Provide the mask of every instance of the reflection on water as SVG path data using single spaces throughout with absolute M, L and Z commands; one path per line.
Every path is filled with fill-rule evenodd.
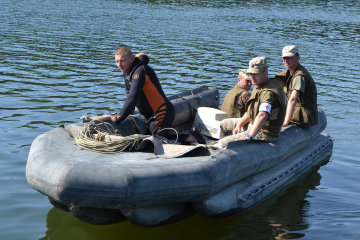
M 302 231 L 308 229 L 308 224 L 305 219 L 308 214 L 309 203 L 306 199 L 309 190 L 314 189 L 320 184 L 321 176 L 315 167 L 309 174 L 298 180 L 289 188 L 265 201 L 249 211 L 233 217 L 218 219 L 210 219 L 197 215 L 174 224 L 155 228 L 147 228 L 139 227 L 128 222 L 105 226 L 96 226 L 87 224 L 78 220 L 69 213 L 53 208 L 48 212 L 47 219 L 47 227 L 46 236 L 40 239 L 50 239 L 54 240 L 67 239 L 71 236 L 72 239 L 85 239 L 89 240 L 112 239 L 117 239 L 121 236 L 122 239 L 247 239 L 251 240 L 270 239 L 296 239 L 306 236 Z

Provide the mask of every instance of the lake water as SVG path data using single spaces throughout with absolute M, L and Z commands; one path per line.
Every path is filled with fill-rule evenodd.
M 206 1 L 154 0 L 149 1 L 81 0 L 27 0 L 0 0 L 0 180 L 0 240 L 49 239 L 249 239 L 360 239 L 360 109 L 360 79 L 359 75 L 360 43 L 360 2 L 356 0 L 299 1 L 291 0 Z M 151 59 L 150 65 L 155 69 L 165 91 L 169 95 L 204 84 L 219 88 L 222 97 L 235 84 L 238 68 L 246 68 L 250 59 L 256 56 L 268 56 L 271 77 L 282 70 L 281 47 L 296 43 L 300 48 L 301 62 L 312 74 L 317 84 L 319 106 L 326 112 L 328 121 L 327 132 L 335 139 L 333 153 L 327 164 L 312 172 L 290 188 L 249 211 L 233 217 L 222 219 L 209 219 L 196 215 L 174 224 L 156 228 L 142 228 L 127 222 L 106 226 L 94 226 L 80 222 L 70 214 L 53 208 L 44 196 L 29 187 L 25 177 L 25 168 L 30 145 L 36 136 L 62 124 L 78 122 L 80 116 L 114 112 L 121 108 L 125 95 L 122 74 L 116 69 L 113 57 L 116 49 L 122 45 L 128 45 L 135 53 L 147 52 Z

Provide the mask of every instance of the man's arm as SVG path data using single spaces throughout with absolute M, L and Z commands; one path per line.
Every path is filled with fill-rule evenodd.
M 254 124 L 250 132 L 248 133 L 253 137 L 255 137 L 262 128 L 266 122 L 268 118 L 268 113 L 264 112 L 259 112 L 255 119 Z M 240 140 L 245 140 L 250 138 L 248 137 L 238 137 L 240 138 L 236 139 L 237 141 Z
M 122 121 L 128 116 L 132 113 L 135 108 L 136 102 L 140 95 L 145 82 L 145 71 L 143 67 L 144 66 L 140 66 L 134 73 L 132 77 L 132 84 L 128 95 L 127 98 L 124 103 L 119 115 L 120 115 L 116 120 L 118 123 Z
M 239 108 L 245 108 L 245 106 L 247 102 L 250 97 L 251 94 L 249 92 L 245 91 L 243 92 L 239 95 L 235 97 L 235 106 Z
M 284 119 L 283 127 L 288 126 L 289 123 L 293 115 L 298 98 L 301 92 L 304 93 L 305 91 L 305 80 L 304 76 L 300 75 L 296 76 L 295 76 L 291 83 L 290 88 L 291 93 L 287 104 L 286 115 Z
M 244 91 L 241 95 L 241 99 L 244 105 L 245 106 L 247 102 L 251 95 L 248 91 Z
M 292 116 L 294 112 L 298 97 L 299 97 L 300 92 L 297 90 L 292 90 L 290 97 L 287 104 L 286 114 L 283 125 L 282 126 L 284 127 L 288 126 L 289 123 Z
M 248 137 L 241 137 L 236 140 L 242 140 L 254 138 L 260 131 L 263 127 L 271 113 L 272 106 L 269 102 L 273 102 L 273 98 L 274 96 L 270 94 L 265 94 L 263 98 L 264 102 L 261 103 L 259 107 L 258 113 L 255 119 L 254 120 L 253 125 L 249 133 L 250 136 Z
M 253 127 L 249 133 L 252 137 L 255 137 L 261 129 L 262 129 L 268 118 L 268 115 L 270 115 L 266 112 L 259 112 L 254 121 Z

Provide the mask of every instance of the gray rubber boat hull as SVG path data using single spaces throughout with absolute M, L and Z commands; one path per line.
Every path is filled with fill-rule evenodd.
M 119 154 L 103 154 L 81 150 L 75 143 L 70 130 L 72 125 L 56 128 L 37 137 L 31 146 L 26 169 L 26 175 L 29 185 L 48 197 L 51 203 L 58 208 L 71 212 L 75 217 L 92 224 L 108 224 L 126 220 L 144 226 L 156 226 L 166 224 L 183 218 L 195 212 L 208 217 L 220 217 L 240 212 L 257 204 L 297 179 L 316 166 L 323 163 L 331 155 L 333 144 L 331 137 L 323 131 L 326 126 L 325 112 L 319 111 L 319 124 L 305 129 L 292 126 L 283 130 L 275 144 L 255 141 L 240 141 L 229 144 L 228 149 L 204 151 L 192 156 L 173 158 L 156 157 L 152 152 L 126 152 Z

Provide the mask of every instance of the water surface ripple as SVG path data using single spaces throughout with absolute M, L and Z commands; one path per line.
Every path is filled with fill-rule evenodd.
M 358 73 L 360 53 L 360 4 L 358 0 L 301 1 L 289 0 L 210 1 L 150 0 L 135 1 L 99 0 L 87 1 L 51 0 L 0 0 L 0 98 L 0 180 L 0 239 L 196 239 L 360 239 L 359 229 L 360 195 L 358 184 L 360 180 L 359 125 L 359 104 L 360 78 Z M 150 64 L 156 71 L 165 91 L 169 95 L 204 84 L 219 88 L 222 97 L 235 84 L 238 68 L 245 68 L 251 58 L 259 55 L 268 56 L 272 76 L 284 69 L 281 57 L 281 47 L 290 44 L 299 44 L 302 64 L 308 68 L 317 83 L 319 106 L 326 111 L 328 123 L 327 131 L 335 140 L 333 154 L 326 165 L 311 173 L 292 187 L 244 214 L 224 219 L 206 219 L 197 215 L 183 221 L 167 226 L 153 229 L 141 228 L 128 222 L 109 226 L 93 226 L 80 222 L 69 214 L 51 207 L 46 198 L 28 186 L 25 176 L 25 166 L 30 145 L 36 136 L 62 124 L 77 122 L 80 116 L 91 114 L 111 113 L 120 109 L 125 98 L 123 79 L 114 64 L 114 52 L 120 45 L 128 45 L 136 52 L 147 52 L 150 57 Z

